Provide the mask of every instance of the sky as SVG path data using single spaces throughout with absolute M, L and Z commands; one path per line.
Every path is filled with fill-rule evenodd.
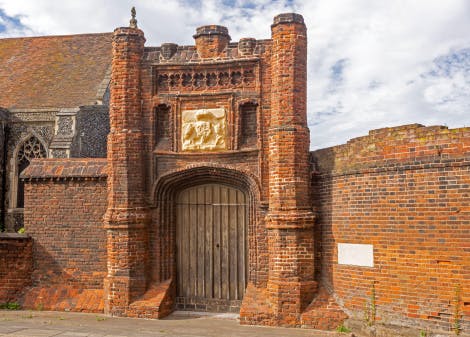
M 181 45 L 194 43 L 192 36 L 198 26 L 212 24 L 226 25 L 234 42 L 245 36 L 260 39 L 270 38 L 270 27 L 274 15 L 285 12 L 297 12 L 304 16 L 308 32 L 308 120 L 311 136 L 311 148 L 316 149 L 341 144 L 355 137 L 367 135 L 369 130 L 415 123 L 426 125 L 445 125 L 451 128 L 470 126 L 470 0 L 464 0 L 254 0 L 133 0 L 0 0 L 0 37 L 10 37 L 105 32 L 113 31 L 115 27 L 128 25 L 131 7 L 136 6 L 138 25 L 145 33 L 147 46 L 157 46 L 165 42 L 174 42 Z

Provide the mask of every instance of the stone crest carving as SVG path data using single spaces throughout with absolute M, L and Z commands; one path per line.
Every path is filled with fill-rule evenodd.
M 182 151 L 209 151 L 226 150 L 226 127 L 225 108 L 216 108 L 214 109 L 210 109 L 188 110 L 182 111 L 182 127 L 181 131 L 182 147 Z

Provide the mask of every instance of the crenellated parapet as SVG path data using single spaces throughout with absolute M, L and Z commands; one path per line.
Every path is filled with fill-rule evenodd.
M 311 152 L 312 159 L 315 171 L 322 173 L 328 172 L 332 174 L 351 173 L 355 171 L 377 169 L 406 164 L 433 162 L 438 158 L 443 161 L 455 160 L 470 156 L 470 127 L 451 129 L 445 126 L 432 126 L 426 127 L 419 124 L 411 124 L 395 127 L 388 127 L 369 131 L 368 135 L 352 139 L 345 144 Z

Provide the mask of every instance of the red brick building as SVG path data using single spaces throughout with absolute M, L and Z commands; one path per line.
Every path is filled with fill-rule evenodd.
M 371 131 L 369 135 L 332 148 L 310 152 L 306 115 L 306 67 L 307 45 L 306 28 L 301 15 L 289 13 L 275 16 L 270 40 L 243 39 L 233 43 L 225 26 L 203 26 L 196 30 L 194 47 L 168 43 L 158 47 L 146 47 L 144 34 L 131 19 L 131 26 L 114 30 L 110 101 L 110 129 L 106 159 L 37 159 L 21 174 L 25 182 L 25 228 L 33 242 L 25 238 L 23 256 L 31 256 L 33 265 L 20 265 L 23 272 L 0 271 L 8 287 L 0 287 L 0 299 L 17 299 L 28 308 L 101 312 L 119 316 L 162 318 L 175 309 L 240 312 L 240 323 L 335 329 L 348 316 L 363 318 L 370 324 L 380 322 L 434 329 L 469 329 L 470 291 L 470 128 L 452 129 L 414 125 Z M 22 244 L 3 238 L 0 249 Z M 23 260 L 9 258 L 5 264 L 11 270 Z

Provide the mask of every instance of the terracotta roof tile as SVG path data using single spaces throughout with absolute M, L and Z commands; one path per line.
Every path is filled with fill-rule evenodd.
M 99 34 L 91 34 L 0 39 L 0 107 L 9 108 L 60 108 L 94 104 L 100 85 L 105 78 L 111 63 L 112 53 L 112 33 L 103 33 Z
M 103 178 L 107 177 L 107 162 L 106 158 L 73 158 L 71 159 L 33 159 L 30 164 L 21 174 L 21 179 L 35 179 L 72 178 Z

